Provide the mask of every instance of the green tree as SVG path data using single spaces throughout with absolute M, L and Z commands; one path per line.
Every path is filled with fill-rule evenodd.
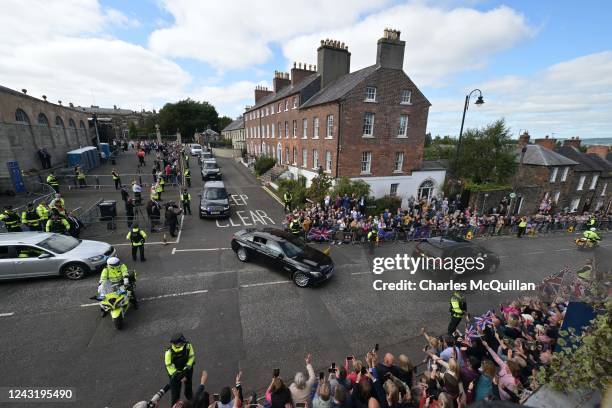
M 354 192 L 357 197 L 364 196 L 368 197 L 370 193 L 370 187 L 365 181 L 361 180 L 351 180 L 346 177 L 342 177 L 337 180 L 336 184 L 332 192 L 332 196 L 334 197 L 338 195 L 343 196 L 346 194 L 350 197 Z
M 500 119 L 482 129 L 470 129 L 466 131 L 462 139 L 455 173 L 460 177 L 478 184 L 490 182 L 501 184 L 505 183 L 515 173 L 517 166 L 515 159 L 515 146 L 511 144 L 510 131 L 504 120 Z
M 608 300 L 604 310 L 600 312 L 581 335 L 577 336 L 574 329 L 570 328 L 566 331 L 559 331 L 562 337 L 557 340 L 561 350 L 554 353 L 550 365 L 540 368 L 536 378 L 540 384 L 545 383 L 558 390 L 566 392 L 575 391 L 603 390 L 611 386 L 612 382 L 612 301 Z
M 233 122 L 233 119 L 230 118 L 226 116 L 221 116 L 223 117 L 219 117 L 217 127 L 216 129 L 213 128 L 213 129 L 220 133 L 221 131 L 231 123 Z
M 128 131 L 128 135 L 129 139 L 137 139 L 138 137 L 138 130 L 134 122 L 130 122 Z
M 328 193 L 330 188 L 332 184 L 332 179 L 325 174 L 320 174 L 312 179 L 311 184 L 307 191 L 308 198 L 312 200 L 313 202 L 318 203 L 322 202 Z
M 218 114 L 215 108 L 207 102 L 198 102 L 188 98 L 188 99 L 180 101 L 176 103 L 167 103 L 159 112 L 158 116 L 161 132 L 165 134 L 174 134 L 178 128 L 183 138 L 187 140 L 192 138 L 196 130 L 204 131 L 209 125 L 213 129 L 218 126 Z

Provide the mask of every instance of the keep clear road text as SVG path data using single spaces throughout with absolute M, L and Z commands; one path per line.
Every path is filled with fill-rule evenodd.
M 232 194 L 230 197 L 230 204 L 236 208 L 228 219 L 224 220 L 216 219 L 216 226 L 220 228 L 237 227 L 243 227 L 261 225 L 274 225 L 276 224 L 273 219 L 269 217 L 265 211 L 261 210 L 246 210 L 248 196 L 243 194 Z M 245 210 L 237 210 L 241 207 L 245 207 Z

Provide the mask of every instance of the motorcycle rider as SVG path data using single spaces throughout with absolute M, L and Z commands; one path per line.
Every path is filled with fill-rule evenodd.
M 102 270 L 99 282 L 102 289 L 108 282 L 112 286 L 124 284 L 131 302 L 133 303 L 135 309 L 137 309 L 137 304 L 135 300 L 135 294 L 130 284 L 129 274 L 127 266 L 120 261 L 118 257 L 110 257 L 107 261 L 107 266 Z M 107 312 L 102 309 L 102 317 L 106 316 Z M 99 293 L 101 298 L 105 293 Z M 98 292 L 101 292 L 100 288 Z
M 583 236 L 585 238 L 593 245 L 597 244 L 597 242 L 601 240 L 600 236 L 597 234 L 596 229 L 597 228 L 593 227 L 588 230 L 584 231 Z

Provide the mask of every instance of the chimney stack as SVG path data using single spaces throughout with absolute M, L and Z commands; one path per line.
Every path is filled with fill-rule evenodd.
M 256 103 L 262 98 L 274 92 L 271 91 L 267 89 L 269 88 L 259 85 L 255 87 L 255 103 Z
M 587 147 L 587 154 L 594 154 L 605 160 L 607 159 L 607 156 L 611 150 L 612 149 L 608 146 L 604 145 L 591 145 Z
M 338 78 L 349 73 L 350 71 L 350 53 L 347 46 L 340 42 L 335 40 L 325 39 L 327 40 L 321 40 L 321 44 L 317 51 L 317 71 L 321 77 L 321 89 Z
M 397 69 L 402 70 L 403 68 L 404 53 L 405 47 L 405 41 L 400 40 L 401 31 L 387 28 L 384 31 L 383 37 L 378 40 L 377 45 L 377 54 L 376 63 L 384 68 Z
M 295 61 L 291 70 L 291 85 L 294 86 L 299 83 L 307 77 L 315 73 L 312 69 L 312 64 L 308 70 L 306 63 L 297 63 L 297 68 Z
M 581 141 L 579 137 L 572 137 L 569 139 L 564 140 L 563 145 L 564 147 L 571 146 L 577 149 L 579 149 L 581 144 Z
M 284 72 L 275 71 L 273 81 L 273 89 L 275 93 L 277 93 L 282 89 L 290 85 L 291 84 L 291 80 L 289 78 L 289 74 Z
M 518 143 L 518 144 L 520 147 L 525 146 L 528 144 L 529 144 L 530 139 L 530 135 L 529 135 L 527 130 L 526 130 L 519 136 Z
M 535 139 L 534 143 L 550 150 L 554 150 L 556 146 L 556 140 L 555 138 L 551 138 L 547 135 L 546 134 L 545 138 Z

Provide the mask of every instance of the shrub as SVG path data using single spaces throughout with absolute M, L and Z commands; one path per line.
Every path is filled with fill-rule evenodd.
M 346 194 L 350 197 L 354 193 L 358 197 L 363 196 L 361 195 L 369 196 L 370 191 L 370 187 L 365 181 L 361 180 L 351 180 L 345 177 L 341 177 L 337 182 L 332 192 L 332 196 L 334 197 L 338 195 L 343 196 Z
M 278 192 L 281 199 L 282 199 L 286 191 L 290 191 L 292 198 L 292 202 L 291 204 L 292 208 L 298 208 L 302 207 L 306 201 L 307 196 L 306 179 L 304 176 L 299 176 L 297 180 L 290 179 L 286 179 L 280 180 L 278 184 L 279 186 Z
M 368 205 L 366 212 L 369 215 L 379 215 L 384 212 L 385 209 L 388 209 L 392 214 L 396 213 L 398 208 L 401 208 L 401 198 L 394 196 L 387 195 L 380 198 L 373 200 L 371 205 Z
M 307 190 L 307 194 L 309 199 L 316 203 L 319 203 L 323 201 L 326 195 L 327 195 L 332 184 L 332 179 L 325 174 L 321 174 L 313 178 L 311 185 Z
M 269 170 L 275 165 L 276 161 L 275 159 L 269 156 L 260 156 L 256 159 L 254 167 L 255 171 L 255 174 L 259 176 L 263 174 Z

